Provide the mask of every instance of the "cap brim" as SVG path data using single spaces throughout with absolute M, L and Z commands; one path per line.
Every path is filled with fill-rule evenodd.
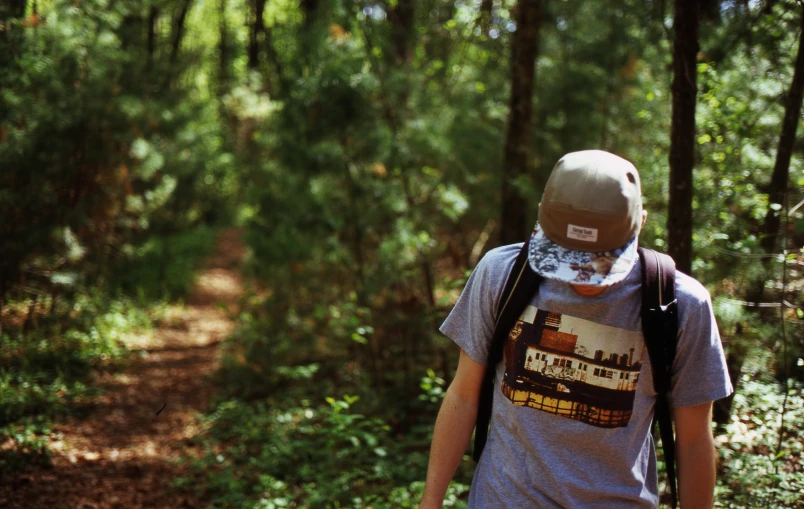
M 577 285 L 592 286 L 610 286 L 622 281 L 628 276 L 638 257 L 636 237 L 620 248 L 612 251 L 599 253 L 579 251 L 565 248 L 555 243 L 546 237 L 537 223 L 529 243 L 529 262 L 532 269 L 543 277 Z

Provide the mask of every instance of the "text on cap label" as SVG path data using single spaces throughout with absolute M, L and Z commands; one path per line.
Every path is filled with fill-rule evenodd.
M 588 242 L 597 242 L 598 236 L 598 229 L 592 228 L 583 227 L 570 224 L 569 223 L 567 231 L 567 237 L 573 239 Z

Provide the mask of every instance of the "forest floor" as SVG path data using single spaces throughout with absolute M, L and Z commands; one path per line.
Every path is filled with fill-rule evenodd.
M 201 502 L 172 488 L 170 483 L 184 472 L 178 460 L 183 456 L 193 454 L 192 438 L 200 433 L 197 413 L 207 411 L 214 389 L 210 376 L 217 370 L 219 344 L 233 331 L 234 323 L 226 311 L 236 307 L 245 287 L 239 269 L 244 252 L 240 230 L 226 230 L 219 233 L 216 252 L 203 262 L 197 273 L 197 279 L 185 305 L 168 308 L 152 334 L 134 339 L 126 346 L 134 352 L 130 364 L 121 372 L 101 376 L 99 382 L 104 392 L 93 404 L 91 412 L 83 418 L 74 417 L 53 426 L 49 446 L 52 453 L 52 466 L 32 469 L 0 485 L 0 507 L 34 509 L 190 508 L 203 507 Z

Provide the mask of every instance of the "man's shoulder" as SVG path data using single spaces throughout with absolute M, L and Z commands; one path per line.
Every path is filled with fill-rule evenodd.
M 478 263 L 473 272 L 474 277 L 483 280 L 485 285 L 489 288 L 501 290 L 505 282 L 515 263 L 517 256 L 523 245 L 524 244 L 520 243 L 497 247 L 492 249 L 485 254 Z
M 488 274 L 501 275 L 506 275 L 510 272 L 514 265 L 517 257 L 524 243 L 519 243 L 496 247 L 487 252 L 478 263 L 476 269 Z
M 506 264 L 507 262 L 515 260 L 524 243 L 519 243 L 515 244 L 512 244 L 500 246 L 492 249 L 486 253 L 481 261 L 482 263 L 499 264 Z
M 711 299 L 709 292 L 703 284 L 693 277 L 677 269 L 675 271 L 675 290 L 676 298 L 680 304 L 687 303 L 694 304 L 701 304 Z
M 675 282 L 676 298 L 681 302 L 682 300 L 693 303 L 702 303 L 710 299 L 709 291 L 699 281 L 683 272 L 677 270 L 676 275 Z

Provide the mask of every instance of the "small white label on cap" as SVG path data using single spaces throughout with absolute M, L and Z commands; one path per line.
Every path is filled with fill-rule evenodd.
M 597 242 L 598 236 L 598 229 L 584 227 L 568 224 L 567 237 L 573 239 L 588 242 Z

